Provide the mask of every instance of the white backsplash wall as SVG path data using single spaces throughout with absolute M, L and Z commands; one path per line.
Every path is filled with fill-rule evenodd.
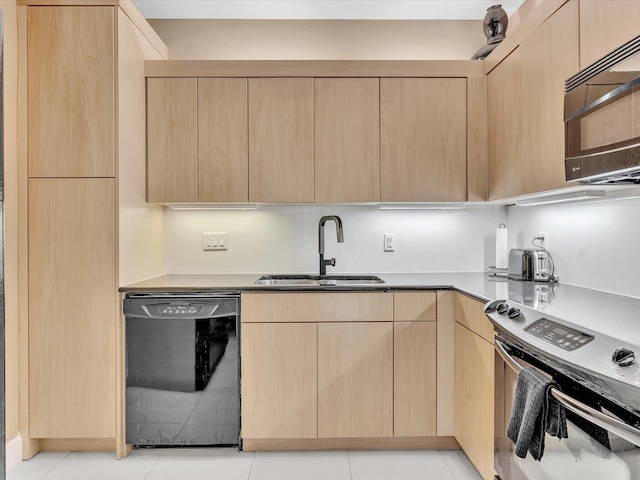
M 165 214 L 166 244 L 166 273 L 316 273 L 318 269 L 318 222 L 323 215 L 337 215 L 342 217 L 345 243 L 337 244 L 334 222 L 328 222 L 325 227 L 325 258 L 336 257 L 336 267 L 327 267 L 328 273 L 409 272 L 479 272 L 495 262 L 495 230 L 499 224 L 506 221 L 506 206 L 472 206 L 459 210 L 382 210 L 369 206 L 261 206 L 256 210 L 241 211 L 229 210 L 172 210 L 167 208 Z M 203 232 L 228 232 L 228 251 L 203 251 L 202 237 Z M 396 247 L 393 253 L 383 252 L 383 237 L 384 233 L 395 233 Z
M 640 244 L 640 198 L 624 200 L 611 200 L 582 204 L 537 206 L 533 207 L 508 207 L 507 224 L 509 231 L 509 248 L 531 247 L 531 239 L 540 232 L 548 232 L 548 248 L 556 264 L 556 272 L 560 277 L 560 282 L 637 297 L 640 297 L 640 257 L 638 253 Z

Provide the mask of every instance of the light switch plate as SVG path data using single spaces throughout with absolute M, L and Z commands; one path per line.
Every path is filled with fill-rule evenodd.
M 388 234 L 384 234 L 384 239 L 383 250 L 386 252 L 394 252 L 395 250 L 395 234 L 391 233 L 386 233 Z
M 228 246 L 228 236 L 227 232 L 204 232 L 202 238 L 204 251 L 220 251 L 227 250 Z

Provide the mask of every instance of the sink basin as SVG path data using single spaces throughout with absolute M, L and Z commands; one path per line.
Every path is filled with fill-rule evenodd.
M 385 283 L 379 277 L 368 275 L 327 275 L 323 276 L 313 275 L 295 274 L 297 275 L 265 275 L 259 278 L 255 283 L 259 285 L 280 286 L 328 286 L 351 285 L 371 285 Z

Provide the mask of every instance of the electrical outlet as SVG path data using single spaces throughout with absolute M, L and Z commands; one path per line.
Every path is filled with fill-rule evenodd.
M 384 252 L 394 252 L 395 250 L 395 234 L 389 233 L 388 234 L 384 234 L 384 241 L 383 248 Z
M 546 232 L 541 232 L 537 235 L 538 239 L 536 242 L 537 245 L 547 250 L 549 249 L 548 244 L 548 233 Z
M 227 232 L 204 232 L 202 238 L 204 251 L 216 251 L 227 250 L 228 246 L 228 237 Z

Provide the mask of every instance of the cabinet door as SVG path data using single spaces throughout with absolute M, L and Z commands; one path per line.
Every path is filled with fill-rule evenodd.
M 455 434 L 457 441 L 485 480 L 490 480 L 494 478 L 493 458 L 494 450 L 494 349 L 492 344 L 456 322 L 456 363 L 455 367 L 456 409 Z
M 116 271 L 115 179 L 29 179 L 29 399 L 30 433 L 33 438 L 115 438 L 116 391 L 115 384 Z
M 520 143 L 521 153 L 519 157 L 523 194 L 533 193 L 572 186 L 566 182 L 564 156 L 564 81 L 579 70 L 579 44 L 578 1 L 571 1 L 566 4 L 536 30 L 534 34 L 520 45 L 520 60 L 522 65 L 521 100 L 521 113 L 518 117 L 523 123 L 520 133 L 516 140 Z
M 579 2 L 580 16 L 580 69 L 585 68 L 619 46 L 635 37 L 639 34 L 638 27 L 640 20 L 640 2 L 631 0 L 609 0 L 605 1 L 585 0 Z
M 327 323 L 318 325 L 318 437 L 323 438 L 366 437 L 389 437 L 393 435 L 393 322 L 353 323 Z
M 243 323 L 241 332 L 242 372 L 242 438 L 317 438 L 317 324 L 277 324 L 255 323 Z
M 29 177 L 113 177 L 115 173 L 115 140 L 114 13 L 114 7 L 47 7 L 40 6 L 27 8 L 28 22 L 27 59 L 28 123 Z
M 313 78 L 251 78 L 249 82 L 249 197 L 251 202 L 314 202 L 314 126 L 313 103 Z
M 564 81 L 578 71 L 578 2 L 570 1 L 545 22 L 496 68 L 488 75 L 489 161 L 489 196 L 490 200 L 546 191 L 573 186 L 565 181 L 564 160 Z
M 379 122 L 379 78 L 316 78 L 315 83 L 315 201 L 319 203 L 344 202 L 378 202 L 380 197 Z
M 466 79 L 456 78 L 381 78 L 380 83 L 380 132 L 381 154 L 381 202 L 397 202 L 466 201 Z
M 211 202 L 228 203 L 248 201 L 248 125 L 247 102 L 247 78 L 198 78 L 198 202 Z
M 436 436 L 436 334 L 436 322 L 394 322 L 394 436 Z
M 161 203 L 197 202 L 197 78 L 148 78 L 147 83 L 147 201 Z
M 522 191 L 520 168 L 520 157 L 522 150 L 520 146 L 520 133 L 525 116 L 521 106 L 523 94 L 521 77 L 520 48 L 517 48 L 492 71 L 488 74 L 487 87 L 488 115 L 488 199 L 492 200 L 520 195 Z

